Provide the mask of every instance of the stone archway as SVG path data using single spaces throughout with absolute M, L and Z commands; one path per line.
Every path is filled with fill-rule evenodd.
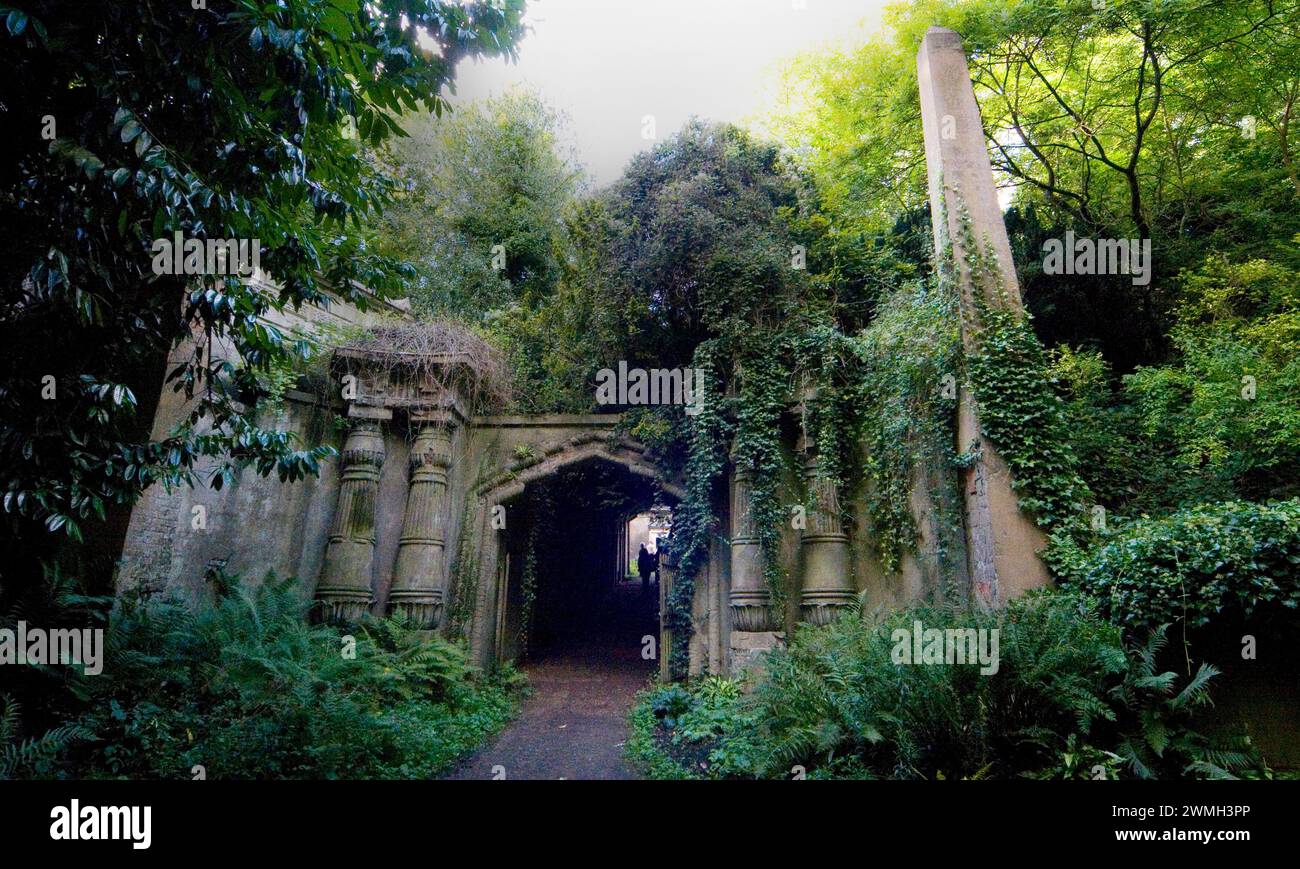
M 542 492 L 550 492 L 551 508 L 560 512 L 547 520 L 549 547 L 566 547 L 571 582 L 591 581 L 594 573 L 609 591 L 620 569 L 616 551 L 622 540 L 617 530 L 633 514 L 660 505 L 673 507 L 685 497 L 681 482 L 666 478 L 641 444 L 616 432 L 618 416 L 570 417 L 556 415 L 537 418 L 514 418 L 505 423 L 487 419 L 478 428 L 487 430 L 509 428 L 513 445 L 509 461 L 484 473 L 472 493 L 474 518 L 464 532 L 470 545 L 462 550 L 466 561 L 473 559 L 480 573 L 469 634 L 475 659 L 482 665 L 494 665 L 520 654 L 521 617 L 522 565 L 525 537 L 537 531 L 534 500 Z M 662 610 L 665 567 L 660 573 L 659 592 L 650 603 L 654 610 L 654 652 L 662 648 L 665 641 L 659 614 Z M 598 486 L 613 503 L 584 503 Z M 644 640 L 643 631 L 624 639 L 639 645 Z M 537 448 L 519 449 L 519 442 L 542 441 Z M 548 589 L 541 583 L 533 592 L 543 595 Z M 536 598 L 540 608 L 545 605 L 545 596 Z

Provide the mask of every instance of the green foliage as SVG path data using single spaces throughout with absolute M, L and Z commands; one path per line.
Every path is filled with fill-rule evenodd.
M 1124 524 L 1089 550 L 1061 540 L 1053 548 L 1052 565 L 1062 580 L 1095 597 L 1109 619 L 1138 635 L 1166 623 L 1184 623 L 1191 629 L 1221 621 L 1263 615 L 1297 615 L 1300 598 L 1300 500 L 1260 504 L 1236 501 L 1194 506 L 1159 519 L 1142 518 Z
M 779 624 L 785 611 L 787 579 L 779 560 L 780 537 L 786 510 L 778 496 L 787 464 L 781 448 L 781 417 L 790 396 L 790 361 L 770 345 L 771 335 L 760 335 L 759 340 L 736 341 L 741 346 L 735 368 L 740 392 L 734 404 L 735 425 L 731 448 L 731 457 L 735 473 L 745 475 L 748 481 L 750 517 L 763 554 L 764 575 L 771 597 L 771 607 Z
M 647 777 L 659 780 L 689 780 L 703 777 L 695 770 L 682 764 L 666 751 L 659 736 L 659 719 L 653 707 L 654 701 L 642 694 L 629 712 L 628 720 L 630 733 L 624 747 L 624 755 L 642 770 Z
M 243 466 L 291 481 L 316 472 L 321 452 L 295 448 L 293 437 L 255 426 L 237 399 L 252 385 L 248 371 L 305 351 L 269 322 L 272 311 L 324 299 L 330 291 L 364 304 L 358 283 L 382 291 L 395 288 L 407 270 L 370 250 L 354 230 L 389 198 L 392 185 L 360 151 L 400 132 L 393 113 L 443 109 L 442 93 L 462 56 L 510 54 L 522 31 L 522 0 L 435 2 L 307 0 L 291 3 L 214 3 L 198 12 L 185 3 L 101 4 L 38 0 L 8 20 L 0 45 L 5 75 L 0 96 L 15 134 L 0 188 L 0 218 L 6 243 L 0 375 L 0 461 L 8 534 L 29 534 L 40 526 L 78 537 L 83 520 L 99 518 L 155 482 L 224 484 Z M 156 275 L 150 244 L 175 232 L 194 238 L 259 240 L 261 268 L 279 288 L 232 276 Z M 139 388 L 155 389 L 161 362 L 174 343 L 201 338 L 168 375 L 173 386 L 196 399 L 191 414 L 159 441 L 149 440 L 149 419 L 137 418 Z M 42 396 L 48 377 L 58 386 L 54 400 Z M 54 140 L 41 136 L 52 117 Z M 246 364 L 237 370 L 230 349 Z
M 1025 316 L 1008 307 L 982 306 L 977 349 L 967 357 L 967 369 L 978 406 L 981 428 L 1010 467 L 1021 507 L 1049 530 L 1065 527 L 1078 520 L 1092 496 L 1079 474 L 1059 396 L 1050 387 L 1046 357 Z
M 124 601 L 109 625 L 105 674 L 91 681 L 89 707 L 68 725 L 93 735 L 92 741 L 71 746 L 54 769 L 76 777 L 189 778 L 193 766 L 202 765 L 210 778 L 374 778 L 435 776 L 505 723 L 514 706 L 503 681 L 481 679 L 468 667 L 462 647 L 412 631 L 396 618 L 363 623 L 353 637 L 342 636 L 333 628 L 307 624 L 307 606 L 295 584 L 270 577 L 254 590 L 231 580 L 228 592 L 213 604 L 194 607 L 166 600 Z
M 1183 474 L 1219 480 L 1247 498 L 1288 497 L 1297 494 L 1300 478 L 1300 272 L 1274 262 L 1254 260 L 1236 264 L 1211 256 L 1198 270 L 1185 276 L 1182 307 L 1171 337 L 1178 356 L 1168 365 L 1141 368 L 1125 378 L 1125 391 L 1132 399 L 1143 433 L 1164 447 Z
M 449 571 L 449 581 L 453 589 L 451 600 L 447 607 L 448 633 L 454 639 L 465 640 L 470 629 L 476 604 L 480 577 L 480 566 L 476 556 L 476 545 L 481 529 L 474 526 L 475 500 L 467 498 L 461 515 L 459 544 Z M 480 460 L 479 474 L 482 474 L 487 461 L 486 457 Z
M 665 628 L 672 633 L 673 640 L 670 649 L 660 651 L 669 656 L 671 676 L 682 679 L 687 673 L 689 661 L 689 639 L 693 632 L 692 608 L 695 578 L 708 561 L 718 522 L 714 507 L 727 469 L 727 440 L 729 428 L 720 400 L 706 398 L 697 414 L 687 418 L 687 457 L 685 469 L 686 497 L 674 510 L 672 533 L 666 542 L 677 561 L 677 567 L 661 617 Z M 716 342 L 706 342 L 697 349 L 693 363 L 702 373 L 706 384 L 720 383 Z
M 1076 467 L 1088 488 L 1109 514 L 1124 515 L 1145 510 L 1160 510 L 1182 498 L 1200 494 L 1196 483 L 1171 465 L 1161 445 L 1144 435 L 1134 407 L 1114 387 L 1111 367 L 1099 352 L 1060 346 L 1052 350 L 1047 376 L 1062 401 L 1062 409 L 1072 448 L 1077 458 Z
M 90 731 L 76 724 L 65 724 L 46 731 L 38 737 L 30 737 L 24 740 L 19 739 L 23 718 L 21 704 L 8 695 L 0 695 L 0 781 L 22 778 L 49 778 L 56 767 L 55 761 L 73 745 L 91 737 Z
M 1157 659 L 1166 642 L 1167 625 L 1160 625 L 1153 631 L 1145 644 L 1131 652 L 1127 678 L 1113 693 L 1129 717 L 1136 720 L 1137 726 L 1120 741 L 1116 751 L 1139 778 L 1155 778 L 1162 767 L 1167 768 L 1173 760 L 1187 762 L 1184 773 L 1214 779 L 1233 779 L 1232 771 L 1246 769 L 1258 763 L 1247 739 L 1239 739 L 1236 744 L 1220 744 L 1191 729 L 1195 711 L 1212 705 L 1207 684 L 1221 673 L 1211 665 L 1202 662 L 1195 674 L 1179 689 L 1177 676 L 1171 672 L 1159 672 Z
M 860 372 L 854 382 L 854 396 L 859 409 L 868 514 L 873 539 L 885 570 L 897 570 L 903 553 L 913 551 L 917 535 L 910 499 L 917 472 L 924 463 L 953 465 L 956 459 L 952 446 L 960 356 L 960 342 L 954 294 L 942 292 L 930 282 L 919 282 L 903 287 L 882 304 L 872 324 L 853 342 Z M 948 499 L 936 492 L 935 503 L 941 507 Z M 950 522 L 961 520 L 950 512 L 943 517 Z M 945 396 L 945 377 L 953 387 Z
M 787 778 L 801 766 L 810 778 L 1087 778 L 1104 777 L 1225 777 L 1259 763 L 1245 743 L 1223 745 L 1195 731 L 1194 713 L 1208 702 L 1207 686 L 1217 673 L 1207 665 L 1185 682 L 1155 666 L 1164 638 L 1161 627 L 1142 648 L 1125 649 L 1118 630 L 1100 618 L 1087 598 L 1051 592 L 1018 599 L 997 613 L 917 606 L 869 622 L 850 615 L 829 626 L 801 628 L 790 647 L 770 653 L 753 695 L 711 692 L 703 686 L 652 689 L 633 713 L 638 758 L 657 776 L 687 770 L 695 776 Z M 926 628 L 999 630 L 998 672 L 982 676 L 977 665 L 897 663 L 894 654 L 899 642 L 909 643 L 917 620 Z M 659 729 L 645 730 L 654 718 Z
M 412 260 L 416 278 L 407 286 L 417 310 L 439 316 L 453 316 L 479 321 L 517 302 L 531 311 L 555 290 L 562 273 L 562 258 L 569 245 L 565 217 L 582 180 L 572 157 L 559 154 L 563 119 L 534 93 L 515 89 L 497 97 L 465 105 L 445 119 L 423 114 L 404 119 L 411 137 L 387 143 L 382 157 L 404 188 L 378 224 L 378 249 Z M 498 269 L 492 260 L 499 244 L 504 266 Z
M 630 760 L 642 769 L 649 778 L 660 779 L 734 778 L 752 775 L 755 770 L 754 746 L 749 737 L 749 728 L 756 724 L 756 720 L 747 716 L 743 708 L 742 686 L 738 681 L 711 676 L 689 685 L 675 684 L 655 686 L 640 694 L 628 717 L 631 733 L 625 751 Z

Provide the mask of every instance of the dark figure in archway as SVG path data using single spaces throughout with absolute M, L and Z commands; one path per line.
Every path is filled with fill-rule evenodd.
M 637 560 L 637 566 L 638 572 L 641 578 L 641 591 L 643 596 L 648 594 L 649 588 L 650 575 L 654 570 L 654 558 L 647 550 L 645 544 L 641 544 Z

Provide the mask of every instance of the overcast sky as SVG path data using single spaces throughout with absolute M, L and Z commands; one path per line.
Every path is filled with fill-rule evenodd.
M 658 140 L 673 133 L 693 114 L 713 120 L 741 123 L 763 113 L 770 100 L 776 71 L 784 58 L 821 45 L 858 42 L 879 27 L 886 0 L 529 0 L 527 20 L 532 29 L 521 43 L 519 63 L 466 61 L 461 65 L 453 104 L 498 93 L 517 82 L 538 90 L 546 101 L 569 116 L 569 136 L 585 169 L 599 186 L 615 179 L 633 154 L 654 144 L 642 135 L 644 116 L 653 116 Z

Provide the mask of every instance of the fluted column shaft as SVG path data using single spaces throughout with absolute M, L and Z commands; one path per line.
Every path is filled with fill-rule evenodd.
M 801 620 L 817 624 L 825 624 L 832 620 L 837 610 L 855 605 L 856 593 L 851 581 L 849 539 L 843 530 L 840 515 L 839 494 L 835 482 L 820 473 L 816 454 L 810 452 L 806 460 L 804 472 L 811 503 L 806 525 L 801 535 L 802 553 L 802 581 L 800 615 Z
M 738 467 L 734 472 L 731 490 L 731 543 L 730 564 L 731 582 L 729 599 L 734 630 L 745 632 L 773 631 L 777 629 L 771 606 L 771 594 L 765 582 L 762 549 L 751 507 L 751 479 L 749 471 Z
M 342 472 L 338 503 L 328 541 L 321 581 L 315 595 L 326 607 L 326 617 L 332 621 L 352 622 L 358 620 L 368 611 L 373 599 L 372 580 L 375 543 L 375 513 L 380 474 L 385 455 L 382 435 L 377 420 L 365 419 L 354 423 L 341 455 Z
M 431 629 L 438 627 L 444 606 L 443 578 L 445 554 L 445 532 L 444 519 L 451 454 L 451 432 L 447 425 L 430 423 L 422 426 L 414 441 L 411 458 L 411 478 L 390 597 L 390 610 L 403 613 L 416 627 Z

